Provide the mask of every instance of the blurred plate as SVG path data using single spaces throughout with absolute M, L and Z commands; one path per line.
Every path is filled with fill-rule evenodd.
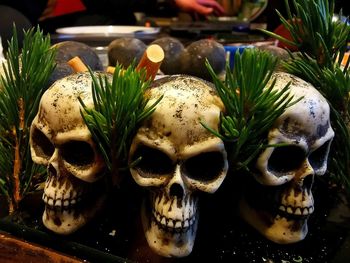
M 132 26 L 114 26 L 110 25 L 108 26 L 86 26 L 68 27 L 60 28 L 56 29 L 56 33 L 60 34 L 77 35 L 81 35 L 108 36 L 121 36 L 128 35 L 132 36 L 138 34 L 147 35 L 151 35 L 159 33 L 160 29 L 155 27 Z

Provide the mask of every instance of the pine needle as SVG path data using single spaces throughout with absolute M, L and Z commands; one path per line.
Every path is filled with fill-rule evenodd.
M 346 189 L 350 195 L 350 108 L 349 104 L 350 100 L 350 91 L 349 60 L 345 65 L 341 65 L 350 37 L 350 26 L 346 23 L 340 20 L 333 21 L 334 11 L 334 0 L 292 0 L 295 11 L 295 14 L 291 14 L 290 9 L 289 0 L 284 0 L 288 11 L 288 18 L 284 18 L 279 14 L 281 21 L 286 27 L 291 34 L 293 39 L 292 44 L 299 47 L 299 55 L 291 55 L 291 59 L 283 64 L 284 68 L 289 72 L 313 84 L 324 96 L 329 102 L 331 109 L 331 124 L 336 133 L 332 145 L 329 160 L 329 172 L 334 183 Z M 265 31 L 269 36 L 276 36 L 274 33 Z M 290 21 L 298 21 L 298 23 L 290 23 Z M 290 43 L 280 38 L 283 42 Z
M 101 74 L 98 79 L 90 69 L 90 73 L 93 80 L 92 89 L 94 105 L 93 109 L 88 109 L 80 99 L 83 108 L 82 115 L 98 146 L 105 160 L 108 169 L 111 174 L 117 174 L 120 169 L 124 169 L 127 165 L 128 151 L 131 145 L 131 141 L 140 123 L 152 114 L 156 106 L 160 100 L 149 106 L 146 106 L 148 100 L 144 98 L 144 93 L 151 83 L 148 81 L 144 81 L 144 71 L 136 71 L 134 65 L 129 66 L 125 71 L 121 66 L 117 65 L 114 72 L 112 84 L 108 81 L 106 76 L 102 78 Z
M 29 127 L 38 109 L 39 103 L 39 99 L 45 90 L 48 79 L 54 68 L 54 62 L 55 50 L 50 48 L 50 40 L 49 36 L 44 36 L 39 28 L 27 30 L 24 34 L 23 47 L 20 51 L 15 27 L 14 33 L 9 45 L 7 60 L 3 65 L 5 74 L 1 76 L 2 89 L 0 93 L 0 149 L 1 153 L 0 158 L 0 188 L 2 192 L 7 197 L 11 213 L 16 210 L 20 201 L 24 198 L 27 193 L 35 189 L 32 181 L 33 175 L 37 176 L 40 170 L 31 160 L 29 145 Z
M 266 142 L 267 132 L 278 117 L 289 107 L 299 100 L 294 100 L 293 96 L 289 96 L 288 88 L 289 84 L 279 91 L 273 89 L 276 80 L 270 80 L 277 64 L 277 58 L 264 51 L 253 49 L 245 49 L 241 55 L 238 51 L 235 56 L 233 71 L 226 65 L 226 77 L 224 82 L 221 81 L 207 61 L 208 69 L 212 77 L 218 93 L 225 106 L 226 110 L 225 114 L 221 116 L 221 127 L 219 133 L 209 128 L 203 123 L 204 126 L 217 136 L 231 145 L 228 148 L 233 150 L 229 154 L 231 159 L 230 163 L 236 168 L 246 168 L 263 147 L 267 147 Z

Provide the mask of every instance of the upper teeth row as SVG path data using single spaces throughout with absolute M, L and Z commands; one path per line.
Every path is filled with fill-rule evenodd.
M 157 222 L 166 227 L 171 228 L 178 229 L 182 229 L 187 228 L 193 225 L 195 221 L 195 217 L 194 216 L 190 218 L 183 221 L 171 219 L 161 215 L 158 213 L 154 211 L 153 212 L 154 218 L 155 218 Z
M 72 199 L 67 199 L 57 198 L 55 199 L 49 196 L 48 196 L 44 193 L 42 198 L 45 203 L 50 206 L 57 207 L 68 207 L 74 205 L 82 200 L 82 197 L 80 196 L 76 198 Z
M 288 214 L 301 215 L 308 215 L 313 213 L 314 209 L 314 207 L 313 206 L 307 207 L 295 207 L 280 205 L 279 210 L 284 211 L 282 212 L 287 212 Z

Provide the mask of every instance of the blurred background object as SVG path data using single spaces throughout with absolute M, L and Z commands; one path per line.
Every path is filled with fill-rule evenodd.
M 0 35 L 2 43 L 3 48 L 3 52 L 6 53 L 8 46 L 8 40 L 10 40 L 12 36 L 13 32 L 14 21 L 15 23 L 16 21 L 16 30 L 19 42 L 19 44 L 21 44 L 23 39 L 24 33 L 23 35 L 23 30 L 27 30 L 32 27 L 32 24 L 26 16 L 25 16 L 19 11 L 15 9 L 8 6 L 2 5 L 0 5 Z
M 218 0 L 218 4 L 219 2 L 223 7 L 225 11 L 225 16 L 227 17 L 231 17 L 239 20 L 248 21 L 252 21 L 256 19 L 266 8 L 268 4 L 269 0 Z
M 228 16 L 237 16 L 242 6 L 242 3 L 245 1 L 243 0 L 218 0 L 218 1 L 223 7 L 225 11 L 225 15 Z

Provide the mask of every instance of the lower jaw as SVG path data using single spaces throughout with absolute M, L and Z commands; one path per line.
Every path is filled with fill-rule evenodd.
M 166 229 L 160 227 L 158 223 L 151 219 L 151 227 L 149 230 L 150 232 L 146 233 L 146 238 L 151 249 L 156 253 L 162 256 L 167 257 L 174 257 L 179 258 L 188 256 L 192 251 L 194 244 L 196 233 L 196 228 L 194 224 L 185 231 L 180 232 L 175 229 Z
M 76 231 L 82 227 L 86 224 L 86 219 L 83 215 L 82 213 L 71 212 L 71 213 L 63 211 L 62 212 L 58 212 L 54 210 L 50 209 L 45 209 L 45 210 L 42 217 L 43 223 L 47 229 L 48 229 L 58 234 L 67 235 L 72 233 Z
M 46 228 L 56 233 L 65 235 L 66 234 L 70 234 L 85 226 L 89 221 L 94 218 L 96 214 L 100 211 L 104 204 L 105 200 L 105 196 L 99 196 L 93 203 L 89 202 L 78 203 L 73 206 L 65 207 L 53 207 L 45 204 L 45 210 L 42 217 L 43 222 Z
M 196 235 L 197 227 L 197 218 L 194 223 L 190 226 L 186 228 L 181 229 L 170 228 L 158 223 L 151 213 L 151 209 L 144 204 L 143 204 L 141 213 L 143 226 L 146 238 L 149 246 L 155 253 L 164 257 L 176 257 L 180 258 L 189 255 L 192 251 Z

